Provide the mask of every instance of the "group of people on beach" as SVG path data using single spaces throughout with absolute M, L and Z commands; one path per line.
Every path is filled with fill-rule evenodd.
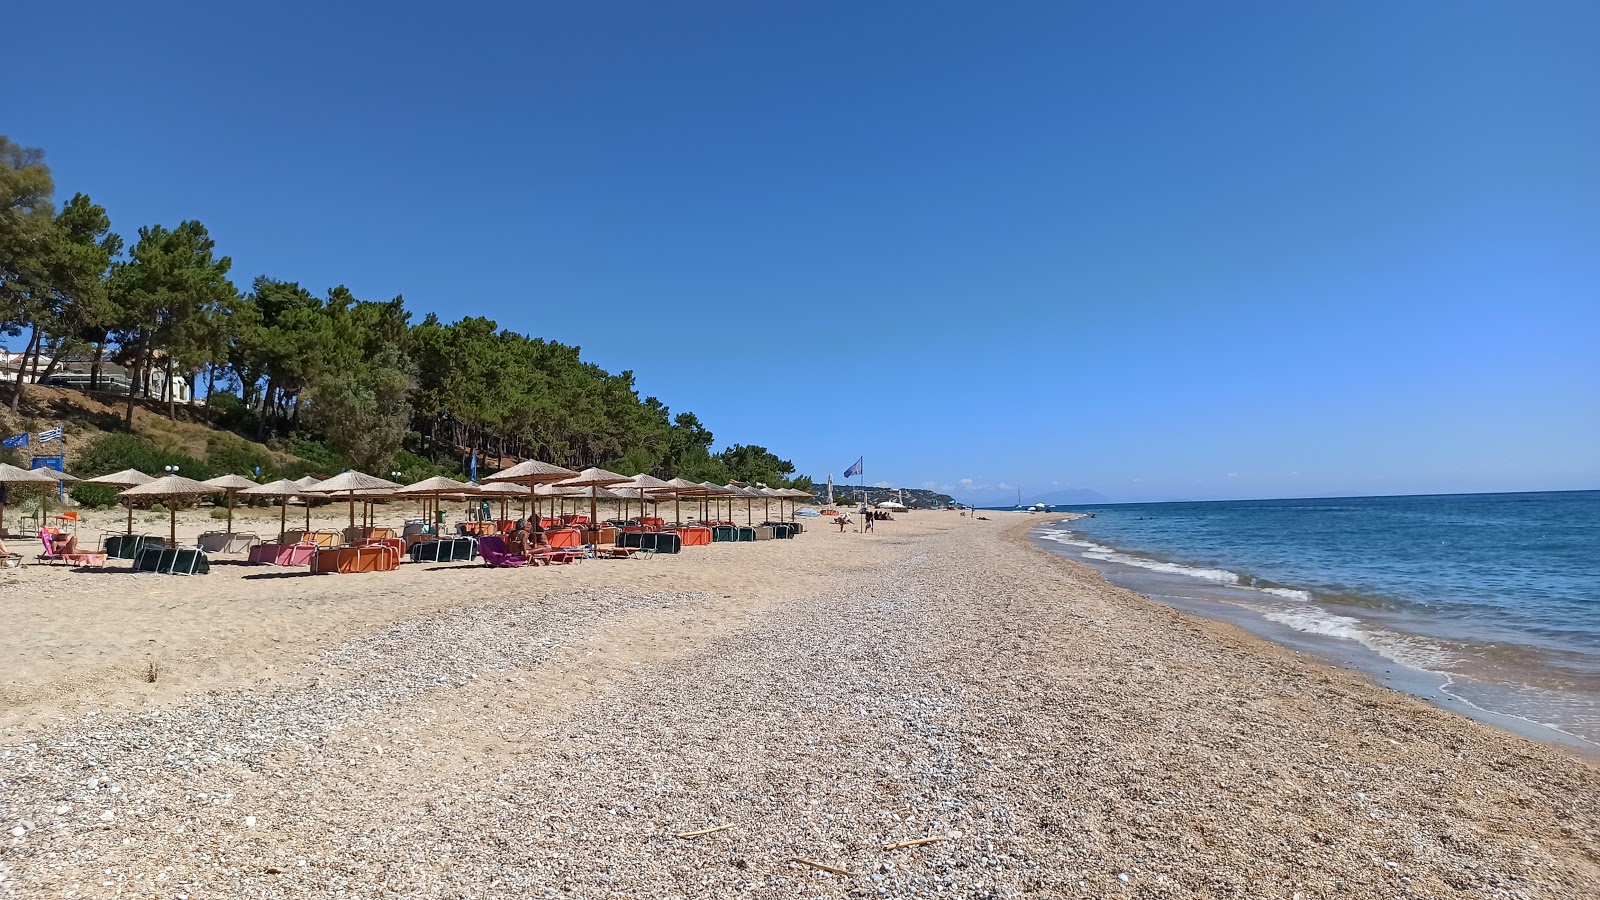
M 875 510 L 863 507 L 860 511 L 862 521 L 860 530 L 864 532 L 872 532 L 874 528 L 874 522 L 880 520 L 893 520 L 892 515 L 886 511 Z M 852 520 L 848 511 L 841 511 L 839 515 L 831 521 L 838 525 L 841 533 L 845 531 L 846 527 L 851 524 Z

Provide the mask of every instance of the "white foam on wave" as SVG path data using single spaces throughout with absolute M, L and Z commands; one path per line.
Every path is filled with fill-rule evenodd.
M 1311 606 L 1293 610 L 1261 611 L 1264 618 L 1300 632 L 1351 640 L 1401 665 L 1432 672 L 1443 672 L 1458 660 L 1441 646 L 1421 638 L 1369 627 L 1359 619 L 1330 612 L 1319 607 Z
M 1310 592 L 1297 589 L 1277 587 L 1262 587 L 1245 583 L 1245 579 L 1237 573 L 1224 569 L 1193 566 L 1150 559 L 1121 552 L 1111 547 L 1084 540 L 1067 530 L 1044 530 L 1039 533 L 1040 538 L 1061 544 L 1082 548 L 1084 558 L 1126 565 L 1162 573 L 1193 577 L 1219 584 L 1228 585 L 1265 593 L 1304 603 L 1312 602 L 1314 598 Z

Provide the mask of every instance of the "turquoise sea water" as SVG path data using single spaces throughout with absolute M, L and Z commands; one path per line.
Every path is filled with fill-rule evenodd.
M 1299 634 L 1353 642 L 1401 666 L 1439 673 L 1452 697 L 1488 711 L 1517 716 L 1600 744 L 1600 491 L 1580 492 L 1108 505 L 1072 508 L 1095 516 L 1046 528 L 1037 534 L 1060 552 L 1101 568 L 1114 582 L 1160 599 L 1241 606 Z

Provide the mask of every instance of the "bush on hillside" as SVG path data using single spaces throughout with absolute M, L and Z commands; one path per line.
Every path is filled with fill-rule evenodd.
M 263 475 L 274 475 L 279 468 L 270 455 L 263 450 L 239 437 L 229 433 L 215 433 L 208 437 L 206 463 L 219 473 L 234 474 L 249 477 L 255 474 L 258 467 Z
M 246 406 L 238 396 L 227 391 L 219 390 L 208 395 L 206 402 L 214 423 L 219 427 L 246 434 L 262 434 L 259 414 Z
M 120 505 L 119 489 L 114 487 L 91 484 L 73 484 L 68 489 L 69 495 L 79 506 L 94 509 L 105 509 Z
M 351 467 L 349 463 L 321 442 L 298 437 L 294 437 L 275 443 L 274 448 L 298 457 L 300 462 L 291 464 L 283 468 L 281 477 L 293 479 L 309 475 L 330 476 Z
M 218 473 L 207 463 L 188 455 L 161 449 L 146 439 L 136 435 L 123 433 L 104 433 L 93 439 L 89 447 L 79 458 L 74 473 L 82 477 L 92 477 L 131 468 L 158 477 L 164 473 L 165 467 L 172 465 L 178 466 L 180 476 L 204 481 Z

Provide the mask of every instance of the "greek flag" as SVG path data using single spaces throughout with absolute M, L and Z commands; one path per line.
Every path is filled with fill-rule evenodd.
M 38 433 L 38 439 L 41 444 L 53 441 L 63 441 L 63 430 L 59 426 L 50 430 Z
M 0 442 L 0 447 L 7 449 L 14 449 L 29 446 L 29 434 L 25 432 L 21 434 L 6 438 Z
M 847 478 L 859 475 L 863 472 L 863 468 L 864 456 L 859 458 L 853 465 L 844 472 L 844 477 Z

